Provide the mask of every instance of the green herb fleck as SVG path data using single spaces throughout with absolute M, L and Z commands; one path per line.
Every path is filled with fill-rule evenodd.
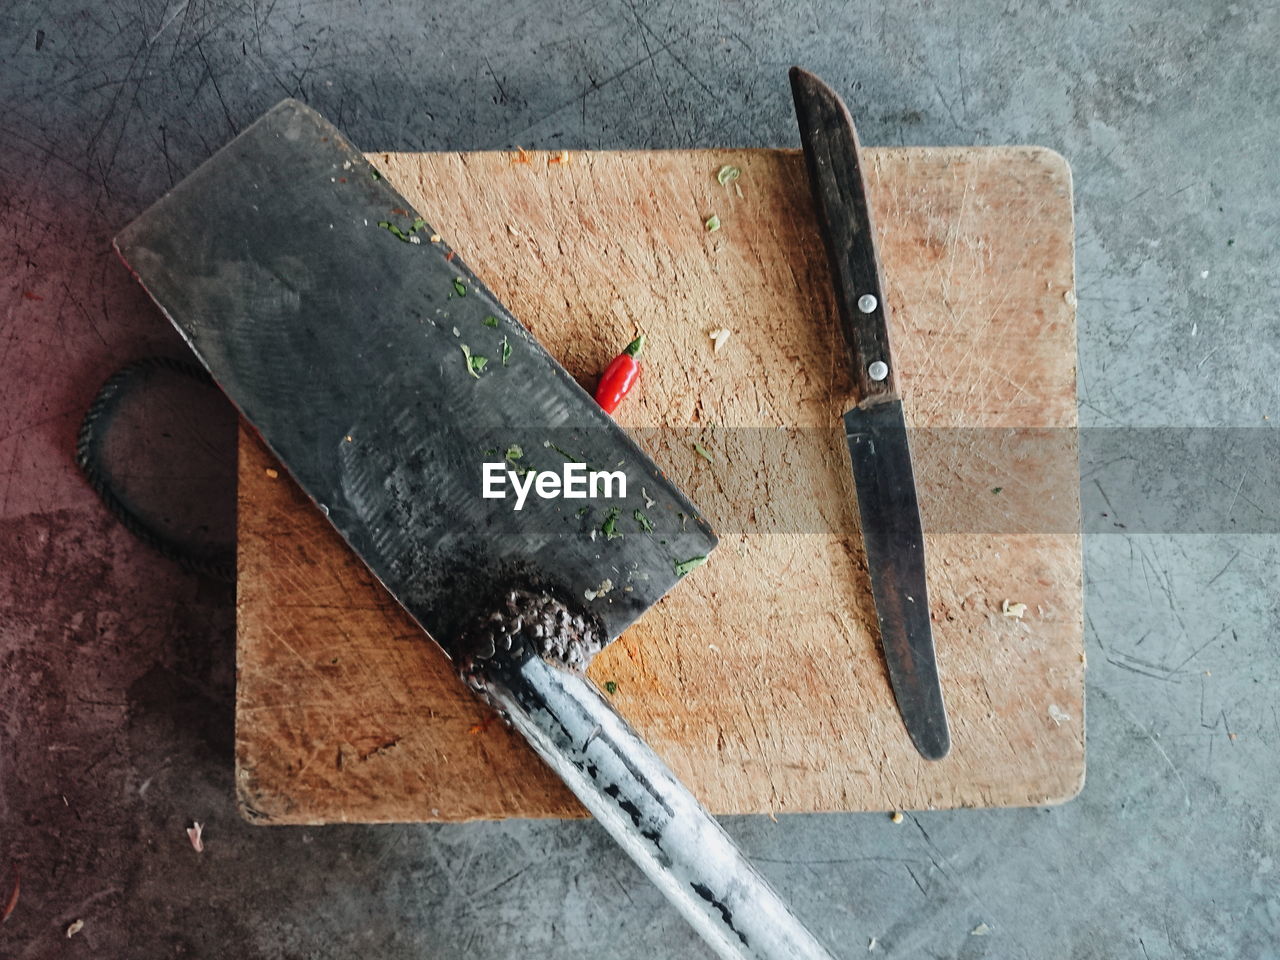
M 468 345 L 464 344 L 460 344 L 460 348 L 466 359 L 468 371 L 473 378 L 479 379 L 479 372 L 487 362 L 485 358 L 477 356 L 473 356 Z
M 710 463 L 714 463 L 714 458 L 701 444 L 695 441 L 693 447 L 696 453 Z
M 484 369 L 488 362 L 488 358 L 481 355 L 472 354 L 468 345 L 460 343 L 460 347 L 467 361 L 468 371 L 474 378 L 479 379 L 480 372 Z
M 589 512 L 590 508 L 589 506 L 581 506 L 575 515 L 579 518 L 583 517 Z
M 548 440 L 544 442 L 544 446 L 554 450 L 562 456 L 567 461 L 572 463 L 581 462 L 580 458 L 576 457 L 553 442 Z
M 614 680 L 605 681 L 604 687 L 606 692 L 611 695 L 617 693 L 618 685 Z
M 719 184 L 726 185 L 738 179 L 741 174 L 740 168 L 730 165 L 724 165 L 718 171 L 716 177 Z
M 601 532 L 605 534 L 606 538 L 609 540 L 622 537 L 622 533 L 616 529 L 620 511 L 618 508 L 612 508 L 609 513 L 601 528 Z
M 496 448 L 489 448 L 484 451 L 484 455 L 485 457 L 496 455 L 497 451 Z
M 384 220 L 378 222 L 378 226 L 387 230 L 403 242 L 417 244 L 422 241 L 415 234 L 425 226 L 425 221 L 421 218 L 416 218 L 410 229 L 406 232 L 392 222 Z
M 461 297 L 465 297 L 467 293 L 467 289 L 463 281 L 459 278 L 455 278 L 453 282 L 453 287 L 456 294 Z
M 1235 243 L 1235 239 L 1230 237 L 1227 241 L 1227 246 L 1229 247 L 1233 247 Z
M 634 518 L 644 532 L 652 532 L 654 528 L 652 521 L 640 510 L 636 509 L 633 513 Z
M 371 176 L 373 180 L 377 181 L 382 179 L 382 178 L 378 170 L 374 169 L 371 169 Z
M 683 576 L 706 562 L 707 557 L 704 555 L 690 558 L 684 561 L 678 562 L 674 562 L 674 568 L 677 576 Z
M 490 315 L 484 318 L 483 322 L 485 326 L 494 328 L 498 327 L 499 323 L 498 319 L 494 316 Z
M 519 445 L 513 444 L 507 448 L 505 455 L 505 459 L 513 461 L 522 458 L 524 454 L 522 449 Z
M 1001 493 L 1004 487 L 997 486 L 992 488 L 990 492 L 994 495 L 997 495 Z
M 512 352 L 512 349 L 505 335 L 504 336 L 501 345 L 501 362 L 504 367 L 508 366 L 508 362 Z
M 387 230 L 403 242 L 410 242 L 410 238 L 411 234 L 407 234 L 396 225 L 388 221 L 383 220 L 378 222 L 378 226 Z
M 705 221 L 705 227 L 708 232 L 714 232 L 720 229 L 721 225 L 720 219 L 717 215 L 713 214 Z

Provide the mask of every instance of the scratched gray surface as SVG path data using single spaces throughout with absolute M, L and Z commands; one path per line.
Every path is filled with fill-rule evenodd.
M 1079 219 L 1080 417 L 1090 426 L 1237 426 L 1266 429 L 1280 417 L 1280 310 L 1278 8 L 1270 3 L 922 3 L 887 12 L 868 2 L 537 3 L 527 0 L 450 5 L 116 0 L 95 4 L 0 1 L 0 563 L 0 903 L 12 861 L 23 877 L 19 903 L 0 933 L 0 956 L 259 957 L 699 957 L 707 954 L 592 823 L 509 823 L 448 827 L 254 829 L 239 821 L 231 801 L 232 594 L 179 570 L 138 544 L 108 516 L 72 469 L 76 422 L 98 381 L 129 358 L 182 349 L 108 250 L 108 237 L 243 125 L 285 94 L 307 100 L 368 148 L 633 147 L 796 144 L 784 68 L 802 61 L 845 91 L 867 144 L 1039 143 L 1059 149 L 1074 165 Z M 1055 958 L 1279 957 L 1277 537 L 1232 533 L 1193 535 L 1153 526 L 1088 537 L 1089 781 L 1080 799 L 1056 809 L 920 813 L 895 826 L 880 814 L 731 819 L 727 827 L 841 956 Z M 199 481 L 189 466 L 160 466 L 160 439 L 136 470 L 179 496 Z M 1225 497 L 1247 504 L 1256 477 L 1223 461 L 1210 467 Z M 229 420 L 202 436 L 213 459 L 231 457 Z M 183 833 L 192 818 L 206 822 L 206 853 L 196 856 Z M 70 944 L 62 931 L 80 917 L 86 926 Z

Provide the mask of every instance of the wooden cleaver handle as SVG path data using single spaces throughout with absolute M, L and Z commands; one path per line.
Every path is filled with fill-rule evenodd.
M 587 677 L 528 654 L 522 657 L 499 657 L 475 667 L 468 681 L 499 709 L 721 958 L 729 960 L 832 960 L 832 956 L 801 924 L 715 820 L 616 711 Z

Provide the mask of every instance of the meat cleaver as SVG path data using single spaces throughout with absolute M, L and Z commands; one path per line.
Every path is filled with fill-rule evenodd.
M 829 958 L 713 819 L 582 673 L 590 658 L 706 559 L 717 540 L 696 509 L 347 140 L 317 113 L 288 99 L 254 123 L 121 232 L 115 249 L 240 411 L 355 552 L 452 660 L 467 684 L 508 719 L 722 958 Z M 603 477 L 595 499 L 554 496 L 484 496 L 486 469 L 511 486 L 544 480 L 569 486 L 565 465 Z

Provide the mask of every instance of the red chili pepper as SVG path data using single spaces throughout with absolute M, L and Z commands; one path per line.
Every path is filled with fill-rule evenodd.
M 627 346 L 624 351 L 611 361 L 601 378 L 595 393 L 595 399 L 605 412 L 612 414 L 634 384 L 639 372 L 638 357 L 644 347 L 645 339 L 644 335 L 640 335 Z

